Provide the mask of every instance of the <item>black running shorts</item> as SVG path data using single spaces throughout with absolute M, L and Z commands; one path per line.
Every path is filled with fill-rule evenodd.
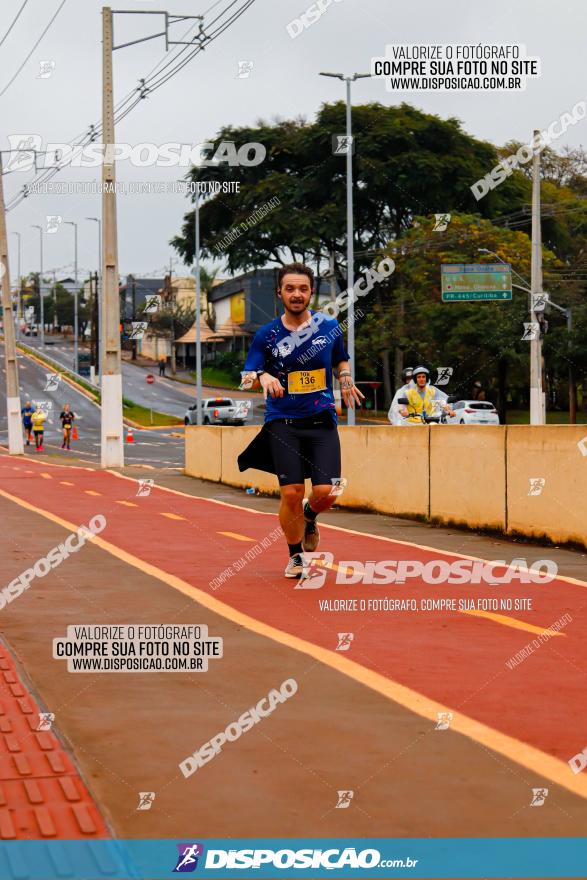
M 264 426 L 269 436 L 274 466 L 281 486 L 304 483 L 304 464 L 310 464 L 312 485 L 329 485 L 341 476 L 341 457 L 339 437 L 336 424 L 330 415 L 326 413 L 322 416 L 305 418 L 273 420 Z

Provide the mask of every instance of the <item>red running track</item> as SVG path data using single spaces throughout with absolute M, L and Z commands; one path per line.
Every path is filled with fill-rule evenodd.
M 100 513 L 108 522 L 100 537 L 248 615 L 278 629 L 334 651 L 338 632 L 353 632 L 352 660 L 482 723 L 565 761 L 585 747 L 583 729 L 573 721 L 584 703 L 587 650 L 587 585 L 558 579 L 547 585 L 519 584 L 497 587 L 486 585 L 428 585 L 417 580 L 403 586 L 335 585 L 335 573 L 330 570 L 322 590 L 295 590 L 296 582 L 282 577 L 287 553 L 282 537 L 214 591 L 208 584 L 278 526 L 278 517 L 154 487 L 149 497 L 137 497 L 137 483 L 108 472 L 25 461 L 17 464 L 7 456 L 0 456 L 0 489 L 79 526 Z M 567 613 L 573 618 L 561 636 L 551 638 L 513 670 L 505 662 L 536 637 L 536 633 L 484 618 L 456 612 L 417 612 L 326 613 L 318 607 L 321 599 L 483 597 L 496 596 L 533 598 L 533 611 L 501 611 L 504 618 L 546 629 Z M 335 560 L 455 560 L 455 555 L 322 525 L 321 549 L 333 552 Z M 524 552 L 529 563 L 549 553 L 526 545 Z M 241 540 L 220 533 L 231 532 L 251 540 Z

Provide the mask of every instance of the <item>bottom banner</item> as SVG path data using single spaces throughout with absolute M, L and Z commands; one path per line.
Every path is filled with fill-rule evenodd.
M 164 840 L 22 841 L 0 841 L 0 877 L 4 880 L 102 880 L 107 877 L 113 880 L 157 880 L 183 874 L 224 878 L 253 876 L 259 878 L 338 878 L 355 877 L 370 878 L 543 878 L 585 878 L 587 859 L 587 838 L 573 838 L 331 839 L 229 839 L 184 840 Z

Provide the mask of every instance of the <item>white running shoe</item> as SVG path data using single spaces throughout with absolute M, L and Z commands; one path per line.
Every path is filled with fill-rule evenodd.
M 300 578 L 304 576 L 308 570 L 308 565 L 303 555 L 298 553 L 290 557 L 284 573 L 285 577 L 292 578 Z

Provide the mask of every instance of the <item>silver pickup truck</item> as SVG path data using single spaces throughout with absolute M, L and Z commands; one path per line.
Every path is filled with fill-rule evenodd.
M 202 424 L 207 425 L 244 425 L 252 410 L 252 400 L 237 400 L 229 398 L 203 398 L 202 403 Z M 184 418 L 185 425 L 197 424 L 197 405 L 193 404 L 188 409 Z

